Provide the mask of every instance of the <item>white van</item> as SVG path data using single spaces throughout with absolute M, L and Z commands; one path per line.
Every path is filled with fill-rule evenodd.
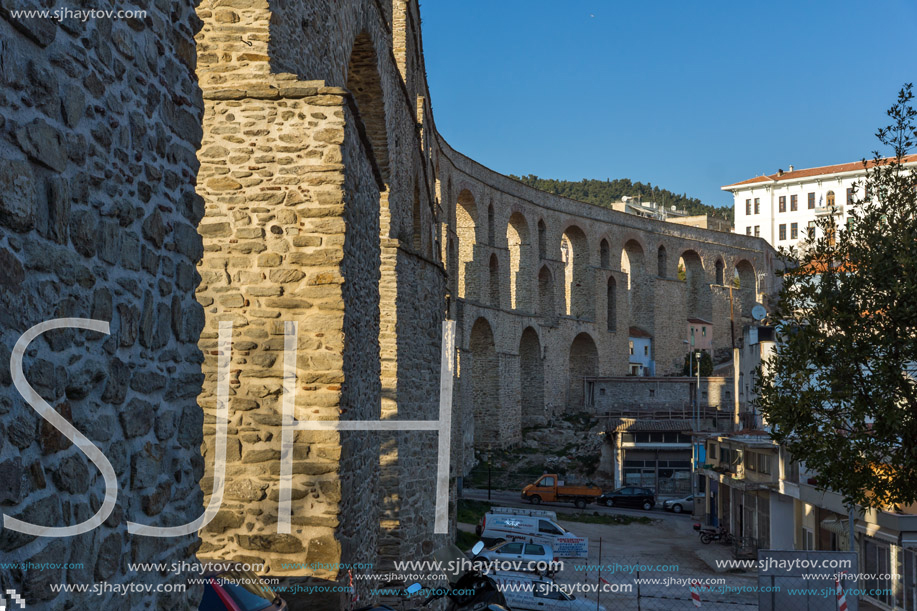
M 557 522 L 555 513 L 547 511 L 513 509 L 513 513 L 503 513 L 503 508 L 494 508 L 493 512 L 486 513 L 476 531 L 487 546 L 502 540 L 507 541 L 522 541 L 550 546 L 553 549 L 557 549 L 556 539 L 562 537 L 576 537 L 576 535 L 560 526 Z
M 505 598 L 507 606 L 513 610 L 550 611 L 577 611 L 597 609 L 601 611 L 607 611 L 603 605 L 596 606 L 595 602 L 587 599 L 579 599 L 557 587 L 552 579 L 534 577 L 530 574 L 505 571 L 498 571 L 490 576 L 495 582 Z

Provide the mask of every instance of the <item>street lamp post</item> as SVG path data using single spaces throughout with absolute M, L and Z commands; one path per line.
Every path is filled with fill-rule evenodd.
M 695 400 L 697 419 L 696 425 L 698 430 L 700 426 L 700 405 L 699 401 L 700 393 L 700 366 L 701 352 L 697 351 L 695 355 L 697 359 L 697 364 L 696 368 L 697 376 L 697 382 L 695 396 Z

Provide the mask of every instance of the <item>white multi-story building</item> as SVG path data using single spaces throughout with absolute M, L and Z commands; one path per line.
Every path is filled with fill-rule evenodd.
M 861 198 L 866 174 L 862 161 L 797 170 L 791 165 L 787 171 L 780 169 L 775 174 L 760 176 L 721 187 L 725 191 L 733 192 L 735 209 L 735 232 L 760 237 L 776 248 L 796 246 L 814 230 L 817 216 L 827 214 L 833 205 L 839 227 L 848 221 L 855 185 L 859 184 L 857 192 Z M 917 155 L 910 155 L 904 159 L 906 166 L 917 166 Z

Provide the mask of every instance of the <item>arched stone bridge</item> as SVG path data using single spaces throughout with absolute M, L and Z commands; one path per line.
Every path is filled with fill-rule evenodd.
M 635 327 L 650 335 L 657 376 L 680 372 L 686 351 L 688 317 L 712 322 L 714 350 L 732 348 L 731 321 L 741 324 L 757 300 L 771 289 L 775 253 L 763 240 L 638 217 L 541 192 L 484 167 L 454 151 L 439 138 L 437 179 L 447 216 L 443 227 L 450 313 L 459 322 L 461 363 L 458 399 L 465 417 L 465 446 L 504 447 L 520 441 L 521 428 L 570 410 L 583 409 L 583 376 L 625 376 L 629 370 L 629 330 Z

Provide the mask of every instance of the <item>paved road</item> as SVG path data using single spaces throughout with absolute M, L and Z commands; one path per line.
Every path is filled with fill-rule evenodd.
M 595 524 L 564 521 L 564 514 L 581 512 L 569 503 L 544 503 L 538 507 L 556 512 L 562 526 L 589 540 L 588 560 L 566 560 L 563 570 L 555 576 L 555 582 L 566 584 L 597 584 L 600 572 L 583 565 L 643 566 L 637 573 L 625 568 L 616 572 L 601 571 L 602 577 L 612 584 L 633 584 L 635 579 L 681 579 L 677 585 L 645 584 L 628 592 L 613 595 L 600 594 L 600 603 L 608 611 L 678 611 L 695 609 L 686 583 L 693 580 L 720 579 L 722 585 L 734 588 L 728 592 L 705 590 L 702 595 L 702 608 L 714 611 L 751 611 L 757 607 L 757 594 L 748 590 L 757 585 L 756 574 L 719 574 L 695 553 L 700 550 L 711 551 L 709 547 L 701 544 L 691 525 L 695 520 L 689 515 L 665 512 L 658 508 L 650 511 L 590 505 L 583 511 L 588 513 L 617 514 L 651 517 L 655 521 L 650 524 L 633 523 L 626 525 Z M 514 492 L 494 491 L 490 502 L 501 506 L 533 508 Z M 576 595 L 581 604 L 573 607 L 574 611 L 593 611 L 596 607 L 596 594 L 581 592 Z M 487 490 L 465 489 L 463 498 L 487 501 Z M 472 525 L 459 525 L 464 530 L 474 530 Z M 728 557 L 727 548 L 716 547 Z
M 688 514 L 676 514 L 662 510 L 659 502 L 653 510 L 648 511 L 637 509 L 614 507 L 607 508 L 601 505 L 591 504 L 583 510 L 579 510 L 570 503 L 550 503 L 544 502 L 537 507 L 521 500 L 519 493 L 493 490 L 490 502 L 501 506 L 530 508 L 541 508 L 555 512 L 559 514 L 565 513 L 598 512 L 650 517 L 654 519 L 689 521 L 697 521 Z M 474 500 L 488 501 L 488 491 L 484 489 L 476 489 L 464 488 L 463 493 L 463 498 Z

